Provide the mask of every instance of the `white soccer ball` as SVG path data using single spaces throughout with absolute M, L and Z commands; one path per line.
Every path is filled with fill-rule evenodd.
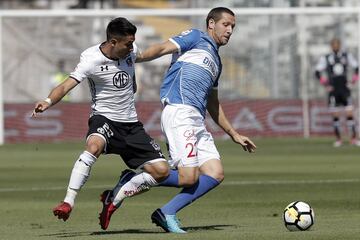
M 304 202 L 300 201 L 296 201 L 291 203 L 285 208 L 283 218 L 284 216 L 284 220 L 285 226 L 288 230 L 293 231 L 304 231 L 310 229 L 310 228 L 314 223 L 314 212 L 310 205 Z

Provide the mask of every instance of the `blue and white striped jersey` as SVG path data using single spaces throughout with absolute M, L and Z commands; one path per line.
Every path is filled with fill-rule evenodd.
M 172 104 L 183 104 L 192 106 L 197 108 L 205 118 L 208 95 L 213 88 L 217 88 L 218 84 L 218 80 L 222 69 L 221 59 L 218 53 L 218 46 L 210 36 L 206 33 L 195 29 L 191 29 L 179 35 L 169 39 L 171 41 L 178 47 L 178 53 L 173 54 L 172 62 L 169 69 L 164 78 L 160 91 L 160 97 L 163 104 L 167 103 Z

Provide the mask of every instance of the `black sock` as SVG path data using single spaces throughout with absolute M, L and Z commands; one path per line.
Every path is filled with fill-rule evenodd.
M 340 140 L 341 139 L 340 128 L 340 122 L 338 117 L 333 117 L 333 122 L 334 132 L 337 140 Z
M 355 122 L 352 116 L 348 116 L 347 119 L 347 124 L 349 133 L 351 133 L 351 137 L 352 139 L 356 138 L 356 135 Z

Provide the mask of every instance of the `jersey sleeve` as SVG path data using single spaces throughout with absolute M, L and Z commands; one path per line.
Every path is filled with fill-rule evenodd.
M 220 64 L 219 67 L 219 73 L 214 83 L 213 88 L 214 89 L 218 89 L 218 85 L 219 81 L 222 71 L 222 64 Z
M 93 64 L 89 57 L 87 57 L 87 55 L 83 53 L 80 57 L 80 61 L 76 67 L 73 72 L 70 73 L 70 76 L 79 82 L 81 82 L 92 74 L 94 67 L 93 69 Z
M 136 44 L 134 42 L 133 44 L 133 51 L 131 53 L 131 57 L 133 62 L 135 62 L 137 58 L 138 54 L 140 54 L 140 50 Z
M 168 39 L 176 45 L 179 51 L 179 55 L 180 54 L 189 50 L 200 40 L 201 36 L 201 32 L 198 30 L 194 29 L 190 29 L 181 33 L 181 34 Z
M 357 61 L 351 53 L 348 53 L 347 57 L 349 62 L 350 66 L 355 69 L 358 68 L 358 63 Z
M 321 72 L 325 70 L 326 68 L 327 63 L 326 61 L 326 57 L 324 56 L 322 56 L 319 60 L 316 66 L 315 70 Z

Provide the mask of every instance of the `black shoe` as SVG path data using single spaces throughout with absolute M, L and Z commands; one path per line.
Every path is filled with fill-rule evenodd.
M 152 223 L 153 223 L 162 228 L 164 231 L 169 232 L 170 232 L 168 228 L 165 215 L 162 213 L 161 209 L 157 209 L 152 213 L 151 217 Z
M 157 209 L 151 216 L 152 222 L 156 224 L 157 226 L 161 227 L 164 231 L 174 233 L 185 233 L 187 232 L 180 228 L 180 223 L 176 216 L 177 215 L 166 215 L 160 210 L 162 209 Z

